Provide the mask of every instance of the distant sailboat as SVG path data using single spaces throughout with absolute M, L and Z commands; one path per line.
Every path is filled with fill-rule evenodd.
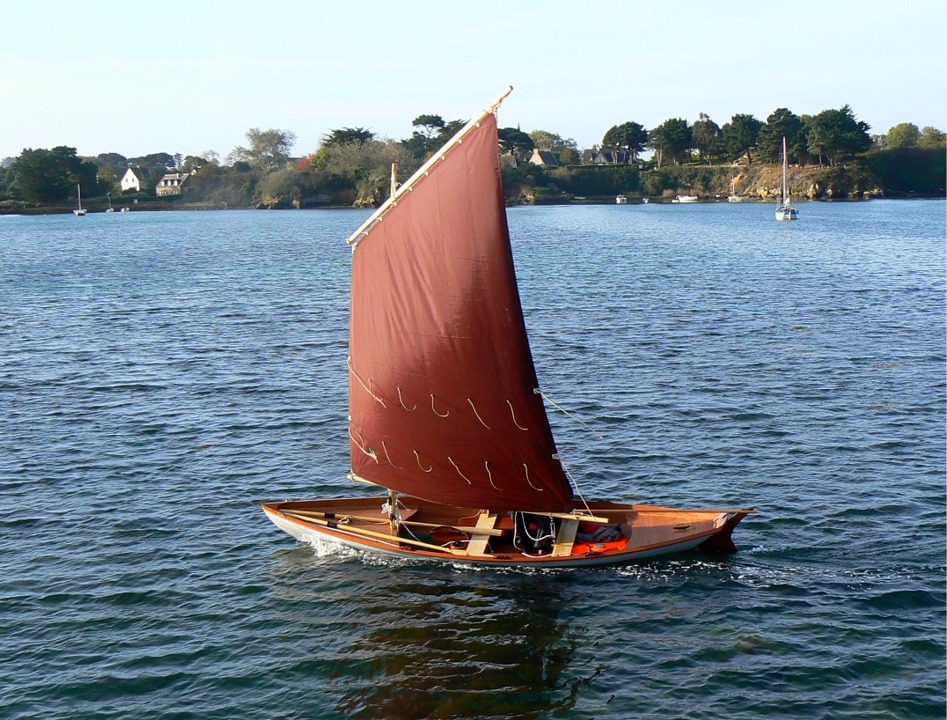
M 349 424 L 351 479 L 388 489 L 387 495 L 264 503 L 262 508 L 275 525 L 301 541 L 324 540 L 375 553 L 415 559 L 492 566 L 576 567 L 615 564 L 695 548 L 733 552 L 732 530 L 752 509 L 682 509 L 582 499 L 560 462 L 534 368 L 517 286 L 500 170 L 496 111 L 510 87 L 403 184 L 353 235 L 349 359 Z
M 114 212 L 114 208 L 112 206 L 110 198 L 110 193 L 107 193 L 107 196 L 108 206 L 105 212 L 108 213 L 112 213 Z
M 792 204 L 791 196 L 788 184 L 787 173 L 787 156 L 786 139 L 783 135 L 782 142 L 782 177 L 781 198 L 775 212 L 775 218 L 780 221 L 787 221 L 796 220 L 798 212 Z
M 728 202 L 733 203 L 742 202 L 744 201 L 744 197 L 736 193 L 735 185 L 737 178 L 735 177 L 731 179 L 730 186 L 730 193 L 728 196 Z
M 77 183 L 77 189 L 78 207 L 72 211 L 78 217 L 86 215 L 87 210 L 82 207 L 81 202 L 81 186 Z

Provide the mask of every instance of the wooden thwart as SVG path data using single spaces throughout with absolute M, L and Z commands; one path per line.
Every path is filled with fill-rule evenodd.
M 606 524 L 612 522 L 610 519 L 601 517 L 577 513 L 558 513 L 550 512 L 540 514 L 565 521 L 572 520 L 587 522 Z
M 466 555 L 484 555 L 491 535 L 496 534 L 502 534 L 502 531 L 494 531 L 494 526 L 497 519 L 497 514 L 488 512 L 482 512 L 478 519 L 476 528 L 471 528 L 472 534 L 466 550 Z
M 579 525 L 580 519 L 574 518 L 566 518 L 561 520 L 559 529 L 554 547 L 552 551 L 552 556 L 558 557 L 571 555 L 576 535 Z

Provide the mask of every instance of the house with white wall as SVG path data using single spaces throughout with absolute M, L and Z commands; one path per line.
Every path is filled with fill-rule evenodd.
M 129 167 L 121 179 L 120 184 L 122 192 L 139 192 L 143 189 L 148 189 L 148 181 L 150 174 L 147 169 L 138 167 Z

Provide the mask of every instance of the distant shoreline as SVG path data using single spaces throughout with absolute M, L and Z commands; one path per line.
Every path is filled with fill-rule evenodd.
M 213 207 L 206 203 L 147 203 L 134 207 L 126 212 L 197 212 L 247 210 L 260 211 L 331 210 L 369 210 L 369 208 L 356 208 L 349 205 L 333 205 L 299 208 L 271 208 L 224 206 Z M 863 203 L 880 200 L 913 201 L 944 200 L 946 195 L 934 194 L 919 194 L 893 193 L 888 195 L 865 198 L 826 198 L 812 199 L 804 197 L 792 198 L 795 204 L 825 203 Z M 508 203 L 508 207 L 553 206 L 595 206 L 616 204 L 615 196 L 599 196 L 559 201 L 541 201 L 533 203 Z M 0 216 L 70 215 L 73 211 L 73 205 L 57 205 L 34 208 L 0 209 Z M 737 204 L 776 205 L 776 200 L 753 197 L 745 197 L 739 201 L 731 203 L 726 196 L 706 196 L 691 204 Z M 627 205 L 677 205 L 673 196 L 663 197 L 650 197 L 627 194 Z M 107 214 L 105 205 L 99 207 L 94 202 L 86 208 L 89 215 Z M 122 214 L 117 208 L 113 214 Z

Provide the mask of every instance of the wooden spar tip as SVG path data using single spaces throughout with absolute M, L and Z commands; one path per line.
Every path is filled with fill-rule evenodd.
M 513 85 L 508 85 L 506 89 L 495 99 L 493 103 L 489 106 L 488 111 L 492 113 L 496 113 L 500 105 L 513 91 Z
M 481 120 L 488 114 L 496 114 L 500 105 L 512 91 L 513 87 L 509 85 L 488 107 L 471 120 L 446 143 L 405 182 L 396 188 L 385 202 L 380 205 L 372 215 L 354 232 L 346 240 L 347 244 L 355 246 L 371 229 L 396 203 L 397 199 L 409 191 L 414 184 L 428 173 L 435 164 L 446 156 L 447 152 L 462 141 L 465 136 L 474 128 L 478 126 Z

